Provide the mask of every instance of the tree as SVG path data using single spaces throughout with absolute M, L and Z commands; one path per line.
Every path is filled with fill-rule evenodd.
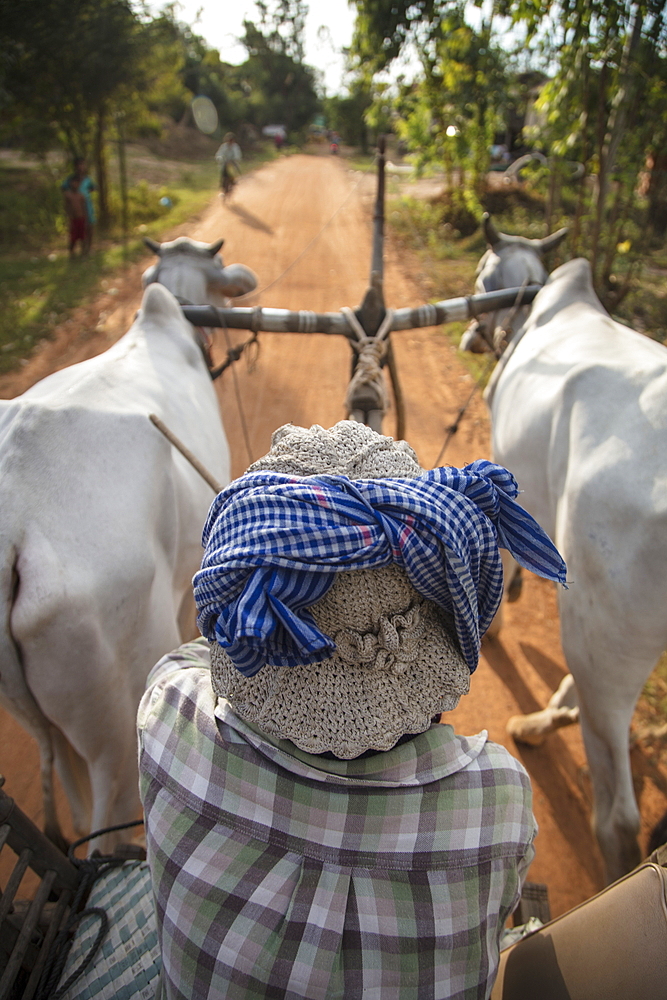
M 637 222 L 637 181 L 650 153 L 665 139 L 664 102 L 667 63 L 664 53 L 666 0 L 558 0 L 500 0 L 501 10 L 526 27 L 527 39 L 557 66 L 552 79 L 544 88 L 538 103 L 547 121 L 540 137 L 554 155 L 580 160 L 586 169 L 579 186 L 572 241 L 574 251 L 582 240 L 587 240 L 598 292 L 611 309 L 628 289 L 631 269 L 623 286 L 612 280 L 612 269 L 618 247 L 628 248 L 627 234 Z M 597 179 L 592 198 L 585 178 L 591 174 Z
M 416 3 L 398 0 L 354 0 L 358 12 L 352 49 L 359 63 L 372 73 L 385 69 L 409 42 L 417 52 L 423 69 L 421 80 L 410 84 L 401 83 L 394 108 L 398 118 L 396 128 L 415 154 L 418 165 L 434 162 L 442 164 L 445 170 L 447 211 L 461 217 L 472 210 L 477 216 L 489 162 L 489 150 L 498 129 L 503 127 L 503 114 L 508 88 L 504 53 L 494 40 L 492 13 L 475 28 L 467 20 L 466 4 L 458 0 L 424 0 Z
M 0 44 L 6 55 L 4 89 L 10 117 L 30 129 L 34 123 L 48 123 L 32 131 L 36 139 L 47 146 L 60 136 L 71 154 L 88 155 L 92 152 L 96 168 L 101 226 L 107 225 L 109 215 L 106 161 L 106 134 L 115 104 L 140 79 L 143 44 L 141 25 L 129 0 L 24 0 L 20 5 L 8 0 L 0 0 Z
M 357 76 L 350 85 L 348 94 L 344 96 L 337 95 L 325 99 L 324 104 L 327 123 L 329 127 L 339 133 L 345 142 L 352 145 L 361 147 L 362 152 L 366 153 L 368 149 L 368 127 L 365 117 L 367 112 L 371 105 L 373 97 L 371 89 L 363 77 Z
M 282 123 L 291 131 L 297 131 L 309 123 L 321 105 L 316 90 L 316 72 L 302 62 L 303 50 L 302 35 L 306 7 L 298 0 L 281 0 L 270 14 L 265 3 L 257 3 L 262 16 L 261 27 L 245 20 L 242 42 L 248 51 L 248 60 L 240 68 L 249 88 L 249 116 L 254 124 L 259 127 L 271 123 Z

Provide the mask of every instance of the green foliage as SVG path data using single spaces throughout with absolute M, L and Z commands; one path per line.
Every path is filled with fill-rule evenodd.
M 284 124 L 289 132 L 296 132 L 304 128 L 312 119 L 319 108 L 320 104 L 315 88 L 315 71 L 290 55 L 294 45 L 285 41 L 282 34 L 276 29 L 264 34 L 253 22 L 245 21 L 242 41 L 248 52 L 248 60 L 242 67 L 245 86 L 248 95 L 247 116 L 250 122 L 260 128 L 266 124 L 277 123 Z
M 2 170 L 0 188 L 0 246 L 15 247 L 18 242 L 27 246 L 40 246 L 46 241 L 50 241 L 55 234 L 64 232 L 65 222 L 63 215 L 62 197 L 59 187 L 48 169 L 28 171 L 19 167 L 9 167 Z
M 242 128 L 282 122 L 294 140 L 303 131 L 319 107 L 314 70 L 303 64 L 303 32 L 306 9 L 301 0 L 273 0 L 260 3 L 260 28 L 247 21 L 244 40 L 250 56 L 242 66 L 232 67 L 222 62 L 218 52 L 176 18 L 177 4 L 168 4 L 158 16 L 150 17 L 144 5 L 125 0 L 0 0 L 0 140 L 43 156 L 57 147 L 87 159 L 94 175 L 99 229 L 109 231 L 115 224 L 119 203 L 109 184 L 109 166 L 117 141 L 161 135 L 166 120 L 194 126 L 190 103 L 198 94 L 211 98 L 219 117 L 218 137 L 231 127 L 252 138 L 253 128 Z M 156 207 L 147 204 L 154 195 L 148 189 L 140 195 L 135 191 L 129 207 L 131 217 L 153 217 Z
M 492 37 L 492 21 L 484 22 L 477 29 L 468 24 L 464 3 L 448 3 L 432 8 L 430 21 L 417 27 L 410 22 L 414 42 L 419 49 L 423 71 L 421 79 L 410 84 L 400 81 L 392 110 L 393 127 L 411 151 L 417 171 L 435 163 L 444 170 L 446 185 L 444 210 L 449 222 L 463 233 L 476 227 L 481 209 L 480 201 L 489 164 L 489 151 L 497 131 L 503 127 L 508 88 L 508 76 L 504 54 Z M 387 103 L 386 93 L 380 92 L 371 111 Z
M 662 234 L 667 230 L 667 189 L 649 181 L 649 213 L 637 180 L 650 155 L 663 149 L 666 136 L 664 102 L 667 91 L 667 63 L 665 52 L 664 0 L 641 2 L 629 0 L 559 0 L 558 4 L 545 0 L 502 0 L 501 10 L 511 15 L 517 24 L 524 24 L 536 54 L 551 60 L 556 72 L 542 90 L 536 107 L 540 118 L 529 136 L 550 154 L 548 217 L 570 198 L 573 218 L 571 242 L 571 253 L 587 252 L 594 271 L 598 292 L 609 309 L 615 309 L 628 291 L 639 260 L 638 251 L 647 226 Z M 584 171 L 578 185 L 573 184 L 563 160 L 581 162 Z
M 366 154 L 369 143 L 368 127 L 373 124 L 367 120 L 367 113 L 371 106 L 373 98 L 371 89 L 361 77 L 357 77 L 353 82 L 347 96 L 335 96 L 324 100 L 323 104 L 328 126 L 339 133 L 345 143 L 355 146 L 361 147 L 362 153 Z
M 352 54 L 369 77 L 386 68 L 401 52 L 408 42 L 415 42 L 423 49 L 437 35 L 441 16 L 457 4 L 454 0 L 351 0 L 357 11 L 354 36 L 352 46 Z
M 12 369 L 63 320 L 71 309 L 81 304 L 98 286 L 101 278 L 112 275 L 125 262 L 140 258 L 146 251 L 141 237 L 145 233 L 160 239 L 165 225 L 172 228 L 198 212 L 209 202 L 217 180 L 216 164 L 192 162 L 181 169 L 179 164 L 170 164 L 175 170 L 173 180 L 167 187 L 150 186 L 144 182 L 130 187 L 130 236 L 124 247 L 114 240 L 96 240 L 90 257 L 70 261 L 66 250 L 67 236 L 58 179 L 62 174 L 45 166 L 39 169 L 27 165 L 20 168 L 0 165 L 0 372 Z M 171 207 L 160 206 L 159 199 L 166 194 L 171 199 Z M 118 197 L 116 190 L 112 189 L 112 207 Z
M 413 152 L 417 169 L 439 162 L 444 170 L 450 213 L 475 212 L 484 201 L 490 146 L 508 124 L 521 118 L 541 78 L 545 82 L 534 108 L 532 127 L 524 129 L 523 140 L 546 152 L 549 165 L 529 179 L 532 190 L 543 200 L 545 227 L 554 228 L 557 219 L 570 216 L 570 252 L 589 255 L 600 296 L 610 309 L 617 309 L 631 286 L 647 247 L 646 230 L 663 239 L 667 231 L 667 118 L 664 113 L 667 96 L 667 0 L 498 0 L 473 22 L 467 19 L 466 5 L 454 0 L 356 0 L 357 18 L 353 49 L 360 71 L 368 76 L 387 67 L 409 42 L 420 54 L 423 72 L 415 82 L 400 85 L 394 104 L 395 128 Z M 512 65 L 506 39 L 497 37 L 495 17 L 511 18 L 517 55 Z M 517 42 L 521 27 L 526 39 Z
M 91 149 L 97 116 L 124 90 L 140 84 L 143 40 L 139 22 L 128 0 L 24 0 L 19 5 L 12 0 L 0 0 L 0 44 L 5 56 L 4 91 L 6 122 L 9 126 L 25 126 L 25 132 L 43 150 L 59 138 L 71 153 L 85 155 Z

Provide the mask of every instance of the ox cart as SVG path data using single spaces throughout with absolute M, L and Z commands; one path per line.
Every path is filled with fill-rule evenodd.
M 93 997 L 150 998 L 160 995 L 160 963 L 148 868 L 140 848 L 121 844 L 112 855 L 76 858 L 74 843 L 66 856 L 45 837 L 0 787 L 0 850 L 12 850 L 17 860 L 0 896 L 0 1000 L 55 1000 Z M 553 997 L 619 996 L 658 997 L 657 985 L 667 982 L 667 851 L 595 899 L 592 911 L 582 907 L 508 950 L 493 997 L 502 998 L 544 996 L 545 974 Z M 251 331 L 250 339 L 230 350 L 226 362 L 210 373 L 217 378 L 262 333 L 320 333 L 346 336 L 352 348 L 352 373 L 345 401 L 348 415 L 380 432 L 388 404 L 383 368 L 387 367 L 392 382 L 397 414 L 396 437 L 402 437 L 404 425 L 402 394 L 389 338 L 391 332 L 466 320 L 488 312 L 531 302 L 540 289 L 536 284 L 393 311 L 385 306 L 383 294 L 384 187 L 384 152 L 381 145 L 378 157 L 378 179 L 370 284 L 359 309 L 323 314 L 267 308 L 224 308 L 183 305 L 183 314 L 195 327 Z M 632 990 L 618 993 L 617 957 L 640 945 L 628 937 L 629 915 L 638 905 L 642 910 L 644 960 L 633 969 Z M 536 917 L 535 928 L 550 919 L 545 887 L 527 884 L 514 922 L 520 925 Z M 578 955 L 590 956 L 598 925 L 606 927 L 606 936 L 596 938 L 601 971 L 613 988 L 588 994 Z M 30 899 L 21 899 L 20 887 L 28 871 L 34 873 Z M 153 421 L 188 458 L 187 451 L 159 420 Z M 215 490 L 216 482 L 201 466 L 198 470 Z M 464 408 L 448 431 L 447 441 L 456 430 Z M 654 934 L 647 935 L 647 920 Z

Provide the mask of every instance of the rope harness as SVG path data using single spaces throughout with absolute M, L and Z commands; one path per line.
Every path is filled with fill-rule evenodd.
M 385 414 L 390 404 L 381 365 L 386 358 L 388 345 L 388 335 L 390 331 L 394 314 L 393 310 L 387 310 L 380 326 L 375 335 L 370 337 L 366 334 L 353 310 L 348 307 L 342 307 L 341 311 L 346 317 L 352 329 L 355 339 L 349 339 L 356 356 L 355 368 L 346 393 L 345 404 L 348 414 L 357 409 L 365 411 L 376 409 Z
M 514 334 L 513 323 L 519 310 L 522 306 L 523 296 L 525 289 L 529 283 L 529 279 L 525 278 L 520 287 L 514 304 L 508 313 L 503 327 L 496 333 L 494 332 L 492 349 L 496 360 L 500 360 L 499 359 L 511 340 Z

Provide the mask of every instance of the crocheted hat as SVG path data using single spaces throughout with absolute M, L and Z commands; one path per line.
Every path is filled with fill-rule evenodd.
M 418 593 L 400 566 L 394 565 L 338 573 L 326 595 L 309 609 L 319 629 L 334 640 L 337 649 L 325 661 L 293 666 L 265 666 L 252 677 L 243 676 L 217 641 L 212 643 L 212 682 L 215 693 L 228 701 L 236 714 L 272 736 L 289 740 L 308 753 L 332 752 L 338 758 L 351 759 L 370 749 L 389 751 L 404 734 L 417 734 L 429 728 L 434 715 L 453 709 L 470 687 L 470 669 L 460 652 L 453 623 L 444 610 Z M 351 479 L 416 478 L 423 473 L 413 450 L 404 442 L 395 442 L 354 421 L 341 421 L 328 431 L 316 425 L 308 429 L 286 424 L 274 433 L 270 453 L 250 466 L 249 473 L 262 470 L 291 475 L 345 475 Z

